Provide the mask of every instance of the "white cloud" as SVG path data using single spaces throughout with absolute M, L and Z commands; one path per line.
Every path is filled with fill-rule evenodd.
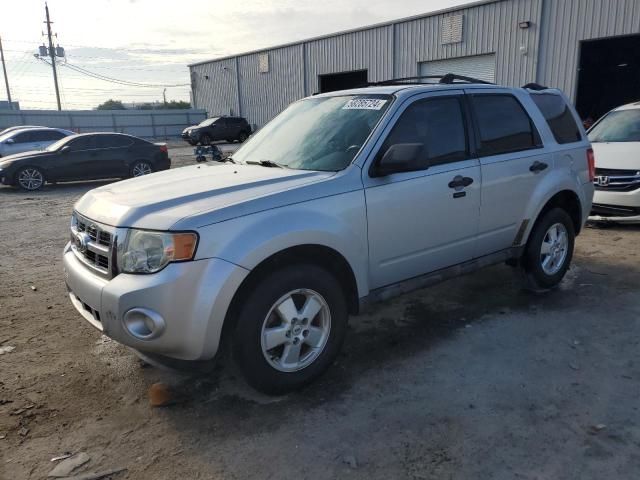
M 69 62 L 108 76 L 142 83 L 188 83 L 188 63 L 275 45 L 435 10 L 467 2 L 471 0 L 406 0 L 398 3 L 385 0 L 283 0 L 279 1 L 261 0 L 240 3 L 235 0 L 192 0 L 185 2 L 170 0 L 49 0 L 51 15 L 60 45 L 66 48 Z M 43 38 L 44 1 L 38 0 L 23 0 L 19 2 L 0 0 L 0 32 L 4 41 L 13 97 L 21 102 L 22 108 L 53 108 L 55 104 L 50 67 L 32 57 Z M 125 87 L 88 78 L 62 67 L 60 69 L 65 103 L 68 108 L 91 108 L 107 98 L 119 98 L 129 102 L 161 99 L 162 90 Z M 167 90 L 169 99 L 189 100 L 188 88 L 181 87 Z M 0 85 L 0 98 L 4 98 L 4 91 Z

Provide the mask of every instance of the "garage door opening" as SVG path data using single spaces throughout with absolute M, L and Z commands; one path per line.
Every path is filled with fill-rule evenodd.
M 576 106 L 580 116 L 584 119 L 591 117 L 594 121 L 614 107 L 640 100 L 640 35 L 585 41 L 581 43 Z
M 490 82 L 495 82 L 495 67 L 496 63 L 495 54 L 488 54 L 484 55 L 479 55 L 453 58 L 449 59 L 423 62 L 419 63 L 418 67 L 419 75 L 423 76 L 438 75 L 443 75 L 450 73 L 471 77 Z
M 359 71 L 354 71 L 339 73 L 320 75 L 319 77 L 320 93 L 360 87 L 365 86 L 368 80 L 367 70 L 357 70 Z

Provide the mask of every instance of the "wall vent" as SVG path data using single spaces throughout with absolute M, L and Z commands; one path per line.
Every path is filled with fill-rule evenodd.
M 444 17 L 441 20 L 441 43 L 444 44 L 458 43 L 462 41 L 463 35 L 463 15 L 461 14 Z
M 259 73 L 268 73 L 269 71 L 269 55 L 266 53 L 264 53 L 259 55 L 258 60 L 258 69 Z

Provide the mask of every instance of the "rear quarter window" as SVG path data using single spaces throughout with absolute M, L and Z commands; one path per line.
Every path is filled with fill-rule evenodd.
M 539 94 L 531 94 L 532 99 L 542 113 L 548 124 L 557 143 L 562 144 L 578 142 L 583 139 L 577 124 L 569 107 L 562 97 L 556 94 L 544 93 Z

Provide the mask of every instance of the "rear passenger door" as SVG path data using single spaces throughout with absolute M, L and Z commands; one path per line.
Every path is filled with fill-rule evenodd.
M 482 175 L 482 194 L 479 224 L 479 233 L 475 256 L 479 257 L 505 249 L 517 243 L 517 236 L 525 217 L 528 204 L 536 187 L 553 168 L 553 155 L 543 147 L 540 135 L 534 123 L 518 98 L 509 90 L 492 90 L 470 89 L 468 95 L 475 122 L 476 144 Z
M 371 288 L 378 288 L 456 264 L 471 260 L 474 252 L 478 224 L 481 176 L 478 161 L 471 155 L 465 105 L 461 91 L 448 91 L 443 93 L 419 95 L 395 116 L 391 124 L 383 134 L 368 168 L 363 171 L 367 211 Z M 408 170 L 380 177 L 371 176 L 376 164 L 388 149 L 394 144 L 423 144 L 424 148 L 418 161 Z
M 130 148 L 133 144 L 133 140 L 127 136 L 106 134 L 96 136 L 96 148 L 99 154 L 96 157 L 95 171 L 97 176 L 103 178 L 111 178 L 128 176 L 129 170 L 128 164 L 132 161 Z

